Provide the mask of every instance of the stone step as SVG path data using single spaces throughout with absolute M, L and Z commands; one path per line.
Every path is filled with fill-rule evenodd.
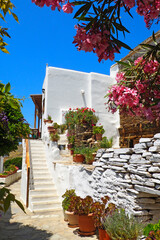
M 38 167 L 34 166 L 33 172 L 35 172 L 33 173 L 37 172 L 35 173 L 42 172 L 40 173 L 45 172 L 47 171 L 48 173 L 48 169 L 45 165 L 45 167 L 37 166 Z
M 43 162 L 44 163 L 39 164 L 37 161 L 36 163 L 34 162 L 32 163 L 33 169 L 35 169 L 40 166 L 42 168 L 46 168 L 47 166 L 47 164 Z
M 37 195 L 32 195 L 32 202 L 41 202 L 53 200 L 57 200 L 58 202 L 58 196 L 55 194 L 50 194 L 42 195 L 44 194 L 41 194 Z
M 38 177 L 40 178 L 35 177 L 37 178 L 34 177 L 34 184 L 44 184 L 42 183 L 49 184 L 53 184 L 52 181 L 52 179 L 50 178 L 44 178 L 46 177 L 42 178 Z
M 41 163 L 45 163 L 47 165 L 46 159 L 32 159 L 32 163 L 36 163 L 40 162 Z
M 51 189 L 49 190 L 54 189 L 54 184 L 52 183 L 44 183 L 46 182 L 42 183 L 36 183 L 38 182 L 34 183 L 35 190 L 36 189 Z
M 36 178 L 41 177 L 39 178 L 43 177 L 42 178 L 46 176 L 47 175 L 49 175 L 49 172 L 47 171 L 41 172 L 37 172 L 35 170 L 33 174 L 34 178 Z
M 48 201 L 50 200 L 46 201 L 36 202 L 32 202 L 33 207 L 33 211 L 37 209 L 38 210 L 53 209 L 53 210 L 58 208 L 59 210 L 60 206 L 60 202 L 56 200 L 55 201 L 53 200 Z
M 33 190 L 30 190 L 30 194 L 32 198 L 32 196 L 37 196 L 41 195 L 45 196 L 48 195 L 52 195 L 52 194 L 56 195 L 56 190 L 54 187 L 50 189 L 46 189 L 42 188 L 41 190 L 41 188 Z
M 36 209 L 33 211 L 36 215 L 43 216 L 42 218 L 48 215 L 52 215 L 50 216 L 54 215 L 59 217 L 64 215 L 63 214 L 62 208 L 58 208 L 54 209 L 55 208 L 50 208 L 48 209 L 43 210 L 45 209 Z

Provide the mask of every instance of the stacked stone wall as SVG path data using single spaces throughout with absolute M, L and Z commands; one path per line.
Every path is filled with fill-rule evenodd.
M 141 218 L 145 221 L 150 221 L 157 222 L 160 218 L 160 133 L 151 138 L 140 138 L 139 143 L 134 145 L 134 148 L 111 149 L 103 150 L 105 149 L 100 149 L 97 154 L 96 158 L 96 162 L 94 162 L 95 168 L 92 174 L 89 178 L 89 182 L 94 194 L 93 195 L 95 199 L 99 200 L 102 196 L 107 195 L 109 196 L 112 202 L 114 202 L 119 207 L 125 208 L 129 212 Z

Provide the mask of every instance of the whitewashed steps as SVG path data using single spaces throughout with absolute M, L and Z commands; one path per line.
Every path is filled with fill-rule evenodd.
M 33 182 L 34 190 L 30 190 L 31 205 L 32 211 L 36 213 L 37 214 L 51 214 L 49 213 L 56 214 L 63 210 L 62 209 L 61 204 L 57 195 L 55 186 L 53 182 L 53 180 L 49 172 L 46 160 L 45 153 L 44 145 L 42 141 L 38 140 L 30 140 L 31 151 L 31 155 L 33 172 Z

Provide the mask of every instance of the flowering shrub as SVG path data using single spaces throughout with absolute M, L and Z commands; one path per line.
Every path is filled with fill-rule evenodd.
M 87 108 L 80 108 L 72 109 L 70 108 L 68 112 L 65 116 L 66 123 L 68 128 L 74 129 L 76 125 L 81 125 L 85 124 L 85 123 L 90 125 L 93 126 L 97 123 L 98 119 L 98 118 L 95 114 L 95 110 L 90 108 L 89 108 L 85 107 Z
M 108 109 L 113 113 L 119 109 L 120 109 L 122 113 L 126 113 L 131 115 L 135 114 L 139 116 L 147 118 L 149 120 L 154 120 L 160 118 L 160 66 L 159 62 L 155 59 L 145 59 L 142 57 L 138 57 L 134 62 L 134 64 L 128 63 L 130 64 L 125 63 L 127 67 L 124 72 L 118 73 L 116 78 L 117 84 L 112 86 L 112 87 L 108 92 L 106 96 L 108 96 Z
M 27 137 L 27 136 L 30 132 L 29 126 L 27 125 L 25 120 L 23 117 L 21 110 L 21 106 L 22 106 L 19 100 L 12 95 L 11 96 L 10 89 L 11 87 L 9 83 L 5 85 L 1 83 L 0 84 L 0 156 L 7 154 L 11 151 L 12 151 L 16 150 L 22 137 Z
M 35 4 L 41 7 L 45 5 L 49 7 L 50 5 L 52 10 L 58 9 L 59 11 L 62 10 L 67 13 L 72 13 L 74 5 L 78 5 L 80 6 L 74 16 L 77 20 L 82 22 L 76 26 L 77 32 L 73 42 L 78 49 L 79 50 L 83 50 L 86 52 L 94 52 L 98 57 L 99 63 L 102 59 L 106 60 L 108 59 L 112 60 L 115 58 L 114 54 L 119 52 L 122 46 L 130 50 L 129 46 L 118 40 L 118 32 L 122 32 L 124 33 L 129 32 L 126 28 L 122 23 L 121 18 L 121 11 L 123 10 L 131 16 L 130 8 L 131 9 L 137 6 L 136 10 L 139 15 L 144 16 L 144 20 L 147 28 L 151 28 L 150 27 L 154 21 L 159 22 L 160 16 L 160 1 L 158 0 L 107 0 L 96 1 L 92 0 L 88 1 L 89 0 L 80 1 L 78 0 L 71 3 L 69 1 L 61 0 L 32 0 Z

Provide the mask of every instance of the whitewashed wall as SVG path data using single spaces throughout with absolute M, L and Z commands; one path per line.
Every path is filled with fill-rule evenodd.
M 94 108 L 96 111 L 96 113 L 99 117 L 99 121 L 104 127 L 106 132 L 104 135 L 108 137 L 114 137 L 114 147 L 118 147 L 119 141 L 119 137 L 117 128 L 119 127 L 119 113 L 113 115 L 106 110 L 104 104 L 106 100 L 104 97 L 109 87 L 113 84 L 115 80 L 111 77 L 106 75 L 95 73 L 87 73 L 70 70 L 51 67 L 46 67 L 46 74 L 43 86 L 45 92 L 42 99 L 43 99 L 45 95 L 45 111 L 42 118 L 47 118 L 48 114 L 51 115 L 54 122 L 62 123 L 63 111 L 70 109 L 68 108 L 85 107 Z M 44 137 L 44 131 L 41 136 Z M 43 125 L 43 131 L 45 128 L 43 123 Z

